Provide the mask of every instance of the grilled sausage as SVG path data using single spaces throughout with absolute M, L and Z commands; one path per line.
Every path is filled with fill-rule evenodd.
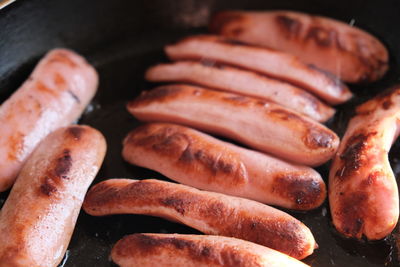
M 1 127 L 0 134 L 3 138 L 0 138 L 0 192 L 9 189 L 14 182 L 24 162 L 40 141 L 51 132 L 60 127 L 68 125 L 77 120 L 96 92 L 98 81 L 97 72 L 80 56 L 71 51 L 63 49 L 57 49 L 50 52 L 40 61 L 27 81 L 6 101 L 0 106 L 0 121 Z
M 298 259 L 304 258 L 312 253 L 316 245 L 313 235 L 305 225 L 290 215 L 281 211 L 254 201 L 228 196 L 222 194 L 202 191 L 183 185 L 157 180 L 146 180 L 112 179 L 99 183 L 90 189 L 87 195 L 83 206 L 85 211 L 91 215 L 100 216 L 114 214 L 143 214 L 157 216 L 182 223 L 205 233 L 210 234 L 234 237 L 254 242 L 274 249 Z
M 392 144 L 399 134 L 398 122 L 400 118 L 400 86 L 396 86 L 392 91 L 377 97 L 357 107 L 355 117 L 351 119 L 337 154 L 334 159 L 330 172 L 330 203 L 333 222 L 338 231 L 347 237 L 360 238 L 364 235 L 369 239 L 382 239 L 393 230 L 398 220 L 399 212 L 399 202 L 398 191 L 395 178 L 388 159 L 388 153 Z
M 204 59 L 233 65 L 255 71 L 271 77 L 280 79 L 305 89 L 318 96 L 331 104 L 337 104 L 342 103 L 349 99 L 352 95 L 348 88 L 336 77 L 329 73 L 323 72 L 315 67 L 304 64 L 296 57 L 286 53 L 264 48 L 247 46 L 237 42 L 233 42 L 221 37 L 210 35 L 201 35 L 187 38 L 182 40 L 175 44 L 166 46 L 165 51 L 169 58 L 173 60 L 195 60 Z
M 144 121 L 162 121 L 183 124 L 228 137 L 260 150 L 290 161 L 313 166 L 319 165 L 329 160 L 336 151 L 339 140 L 335 133 L 324 126 L 308 118 L 268 101 L 263 101 L 253 98 L 227 93 L 208 90 L 193 86 L 183 85 L 170 85 L 161 87 L 145 92 L 134 100 L 128 103 L 127 109 L 137 118 Z
M 260 45 L 290 53 L 298 57 L 303 61 L 317 66 L 333 73 L 345 81 L 354 83 L 361 82 L 372 82 L 382 77 L 388 69 L 388 51 L 381 42 L 367 32 L 339 21 L 319 16 L 314 16 L 299 12 L 285 11 L 254 12 L 236 11 L 226 11 L 216 14 L 212 19 L 210 25 L 211 31 L 239 41 L 255 45 Z
M 178 266 L 215 267 L 304 267 L 309 266 L 283 254 L 268 248 L 249 242 L 238 239 L 216 236 L 187 235 L 171 234 L 136 234 L 125 237 L 116 243 L 111 252 L 111 259 L 121 267 L 146 267 L 159 266 L 169 266 L 173 267 Z
M 315 120 L 323 122 L 334 116 L 335 110 L 322 102 L 312 95 L 305 91 L 299 88 L 284 82 L 266 77 L 262 75 L 248 71 L 223 65 L 217 64 L 210 65 L 205 62 L 176 62 L 169 64 L 159 64 L 150 68 L 145 75 L 147 80 L 155 82 L 187 82 L 231 92 L 269 100 L 307 116 Z
M 31 267 L 56 266 L 61 262 L 69 242 L 86 192 L 100 167 L 105 153 L 106 145 L 103 136 L 96 130 L 87 126 L 72 126 L 56 130 L 41 142 L 28 159 L 21 171 L 13 188 L 0 213 L 0 267 L 7 267 L 27 266 Z
M 288 163 L 264 154 L 236 146 L 232 144 L 218 140 L 210 136 L 189 128 L 172 124 L 156 123 L 138 127 L 125 138 L 123 150 L 123 158 L 133 164 L 151 169 L 159 172 L 173 180 L 198 188 L 251 199 L 265 203 L 291 209 L 302 210 L 309 210 L 320 206 L 326 197 L 326 188 L 324 182 L 318 173 L 311 168 Z

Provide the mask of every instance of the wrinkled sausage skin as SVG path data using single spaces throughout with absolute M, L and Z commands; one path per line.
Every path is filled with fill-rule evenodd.
M 400 87 L 396 86 L 391 90 L 357 107 L 355 116 L 350 121 L 342 142 L 332 164 L 330 172 L 330 182 L 329 197 L 333 222 L 337 230 L 347 237 L 360 238 L 364 235 L 371 240 L 381 239 L 388 235 L 394 228 L 398 220 L 399 212 L 399 204 L 397 184 L 388 159 L 388 153 L 392 144 L 399 134 L 398 122 L 400 117 Z

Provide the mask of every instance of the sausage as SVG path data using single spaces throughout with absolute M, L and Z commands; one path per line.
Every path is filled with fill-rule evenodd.
M 123 158 L 132 164 L 151 169 L 161 173 L 171 179 L 198 188 L 246 198 L 269 204 L 297 210 L 308 210 L 316 208 L 322 204 L 326 197 L 326 189 L 325 184 L 320 175 L 314 170 L 308 167 L 292 164 L 261 153 L 230 144 L 189 128 L 172 124 L 160 123 L 154 123 L 141 126 L 130 132 L 124 141 L 123 152 Z
M 0 192 L 6 190 L 12 186 L 24 162 L 37 145 L 43 139 L 51 132 L 60 127 L 66 126 L 77 120 L 96 92 L 98 81 L 97 72 L 82 57 L 69 50 L 63 49 L 55 49 L 48 53 L 38 64 L 30 76 L 16 92 L 0 106 L 0 122 L 2 126 L 0 132 L 1 137 L 0 142 Z
M 358 28 L 333 19 L 296 12 L 280 10 L 282 11 L 253 12 L 237 11 L 227 11 L 218 13 L 211 19 L 210 28 L 212 32 L 243 42 L 255 45 L 263 46 L 293 54 L 306 63 L 313 64 L 336 75 L 345 81 L 353 83 L 366 82 L 372 82 L 381 78 L 387 72 L 389 59 L 387 49 L 380 41 L 368 33 Z
M 222 194 L 202 191 L 183 185 L 157 180 L 146 180 L 112 179 L 101 182 L 90 189 L 87 195 L 83 206 L 85 211 L 91 215 L 100 216 L 115 214 L 142 214 L 162 217 L 174 221 L 182 223 L 205 233 L 239 238 L 254 242 L 274 249 L 298 259 L 304 258 L 311 254 L 316 246 L 314 238 L 310 230 L 302 223 L 288 214 L 276 209 L 251 200 L 228 196 Z
M 395 86 L 392 90 L 373 99 L 357 107 L 355 116 L 349 122 L 345 135 L 331 166 L 329 183 L 330 187 L 329 197 L 333 222 L 337 230 L 347 237 L 360 238 L 364 235 L 371 240 L 382 239 L 394 229 L 399 217 L 399 202 L 398 191 L 395 178 L 388 159 L 388 153 L 392 144 L 399 134 L 398 122 L 400 117 L 400 86 Z
M 244 45 L 236 41 L 231 41 L 227 38 L 210 35 L 200 35 L 186 38 L 175 44 L 169 45 L 165 47 L 165 51 L 168 57 L 172 60 L 196 60 L 203 59 L 232 65 L 251 70 L 275 78 L 288 82 L 305 89 L 321 98 L 330 104 L 339 104 L 344 102 L 351 98 L 352 94 L 346 86 L 337 77 L 332 74 L 322 71 L 314 66 L 308 65 L 303 63 L 295 56 L 274 50 L 260 47 L 255 47 Z
M 140 96 L 127 104 L 128 111 L 141 121 L 161 121 L 182 124 L 231 138 L 251 147 L 290 161 L 312 166 L 319 165 L 329 160 L 334 154 L 338 146 L 339 140 L 335 133 L 324 126 L 306 117 L 268 101 L 222 92 L 207 90 L 200 87 L 185 85 L 170 85 L 158 87 L 152 90 L 143 92 Z
M 96 130 L 87 126 L 74 126 L 57 129 L 41 142 L 33 152 L 24 165 L 0 213 L 0 267 L 31 266 L 29 267 L 57 266 L 61 261 L 69 243 L 86 192 L 90 184 L 96 175 L 103 160 L 106 147 L 104 137 Z
M 111 255 L 112 260 L 121 267 L 153 267 L 157 262 L 157 266 L 172 266 L 223 267 L 304 267 L 309 266 L 283 254 L 268 248 L 249 242 L 238 239 L 217 236 L 166 234 L 134 234 L 125 237 L 116 243 L 112 250 Z
M 263 75 L 241 69 L 219 64 L 210 64 L 204 62 L 177 62 L 169 64 L 159 64 L 148 69 L 145 76 L 147 80 L 154 82 L 187 82 L 197 84 L 203 86 L 259 98 L 269 100 L 307 116 L 317 121 L 323 122 L 334 116 L 335 110 L 304 90 L 284 82 L 269 78 Z

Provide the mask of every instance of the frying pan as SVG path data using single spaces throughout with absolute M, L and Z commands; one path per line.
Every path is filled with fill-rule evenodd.
M 0 100 L 4 101 L 27 77 L 40 57 L 48 50 L 57 47 L 68 47 L 84 55 L 96 68 L 100 75 L 100 86 L 96 97 L 78 123 L 91 125 L 101 131 L 107 139 L 108 151 L 103 165 L 95 181 L 97 183 L 107 178 L 149 178 L 168 179 L 156 173 L 125 163 L 121 157 L 122 139 L 132 129 L 139 124 L 125 109 L 126 101 L 133 98 L 143 89 L 149 89 L 152 85 L 144 81 L 143 75 L 146 68 L 158 62 L 167 60 L 161 51 L 164 45 L 189 34 L 206 32 L 206 24 L 210 14 L 216 11 L 226 9 L 289 9 L 323 15 L 352 23 L 372 33 L 385 43 L 391 54 L 389 73 L 378 83 L 350 87 L 356 96 L 348 103 L 339 106 L 336 116 L 327 125 L 342 135 L 355 106 L 397 82 L 400 75 L 398 67 L 400 60 L 400 35 L 397 28 L 400 11 L 400 1 L 396 0 L 346 0 L 281 0 L 277 1 L 247 0 L 177 0 L 173 1 L 157 0 L 115 1 L 103 0 L 92 1 L 66 0 L 19 0 L 0 10 Z M 82 212 L 80 216 L 70 245 L 62 266 L 114 266 L 108 259 L 112 245 L 125 235 L 142 232 L 183 233 L 199 233 L 189 228 L 157 218 L 135 215 L 92 217 Z M 320 248 L 304 261 L 316 267 L 341 266 L 400 266 L 395 245 L 397 230 L 385 240 L 373 242 L 346 240 L 337 233 L 331 223 L 328 203 L 308 213 L 287 211 L 303 222 L 312 230 Z M 400 142 L 394 144 L 390 154 L 392 166 L 397 177 L 400 172 Z M 326 181 L 328 174 L 328 164 L 317 169 Z M 0 207 L 5 202 L 8 192 L 0 194 Z

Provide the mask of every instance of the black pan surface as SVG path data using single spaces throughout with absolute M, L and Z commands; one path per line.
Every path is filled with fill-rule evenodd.
M 84 55 L 96 68 L 100 75 L 100 87 L 94 100 L 79 122 L 99 129 L 107 139 L 108 151 L 103 165 L 94 183 L 110 178 L 133 178 L 138 179 L 151 178 L 168 179 L 152 171 L 130 165 L 121 158 L 121 141 L 128 132 L 139 124 L 125 109 L 126 102 L 138 95 L 141 90 L 151 88 L 151 84 L 145 82 L 143 78 L 144 71 L 151 65 L 167 60 L 161 51 L 164 45 L 190 34 L 204 32 L 209 15 L 216 11 L 226 9 L 292 9 L 331 17 L 354 24 L 374 34 L 387 45 L 391 54 L 391 70 L 380 82 L 366 86 L 350 86 L 356 97 L 344 105 L 338 107 L 338 113 L 327 125 L 342 136 L 348 120 L 352 115 L 353 107 L 399 81 L 400 39 L 397 28 L 400 11 L 400 0 L 373 1 L 359 0 L 348 1 L 332 0 L 286 0 L 274 1 L 250 0 L 246 1 L 188 0 L 163 1 L 159 0 L 116 1 L 42 0 L 20 0 L 0 11 L 0 101 L 5 100 L 27 77 L 40 57 L 48 50 L 57 47 L 68 47 Z M 180 233 L 199 233 L 189 228 L 157 218 L 135 215 L 126 215 L 103 217 L 93 217 L 81 212 L 72 240 L 63 263 L 64 266 L 115 266 L 108 260 L 112 245 L 124 235 L 143 232 Z M 385 240 L 373 242 L 346 240 L 337 233 L 331 223 L 328 202 L 321 207 L 308 213 L 287 211 L 305 223 L 312 231 L 319 245 L 319 250 L 303 261 L 316 267 L 341 266 L 400 266 L 393 236 L 398 235 L 398 229 Z M 400 171 L 400 142 L 396 142 L 390 153 L 391 163 L 397 178 Z M 328 164 L 318 168 L 327 183 Z M 8 192 L 0 194 L 0 207 L 5 202 Z

